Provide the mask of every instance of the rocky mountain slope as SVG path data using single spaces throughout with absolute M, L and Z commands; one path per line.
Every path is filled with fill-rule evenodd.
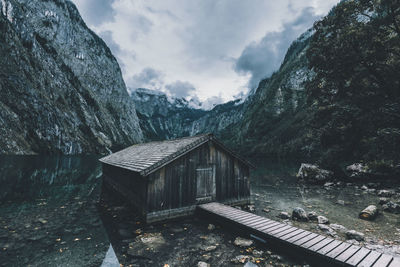
M 137 113 L 140 120 L 140 125 L 147 140 L 158 140 L 171 139 L 179 137 L 195 135 L 208 132 L 219 133 L 228 126 L 237 122 L 242 118 L 243 104 L 240 103 L 240 100 L 232 101 L 224 104 L 218 105 L 211 110 L 205 110 L 201 109 L 184 99 L 176 98 L 169 99 L 166 95 L 158 91 L 140 88 L 133 91 L 131 95 L 137 109 Z
M 269 78 L 261 81 L 251 103 L 245 111 L 242 120 L 224 130 L 223 134 L 231 145 L 238 145 L 242 152 L 254 155 L 265 155 L 277 157 L 296 157 L 305 160 L 315 160 L 320 164 L 333 170 L 338 170 L 347 163 L 364 162 L 372 169 L 382 172 L 399 167 L 400 133 L 400 94 L 400 6 L 398 1 L 384 1 L 361 0 L 359 1 L 342 1 L 324 18 L 315 24 L 312 36 L 306 34 L 292 44 L 279 70 Z
M 74 4 L 67 0 L 32 1 L 24 0 L 0 0 L 0 153 L 15 153 L 19 154 L 36 153 L 61 153 L 66 154 L 89 153 L 102 153 L 138 142 L 143 139 L 133 101 L 128 96 L 118 63 L 104 42 L 86 26 Z

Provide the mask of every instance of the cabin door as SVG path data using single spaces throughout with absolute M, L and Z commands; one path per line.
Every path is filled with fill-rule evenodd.
M 199 166 L 196 170 L 196 185 L 197 183 L 196 190 L 197 190 L 196 197 L 196 202 L 198 203 L 202 203 L 209 202 L 215 199 L 216 192 L 215 179 L 215 170 L 214 165 L 209 165 L 207 166 Z

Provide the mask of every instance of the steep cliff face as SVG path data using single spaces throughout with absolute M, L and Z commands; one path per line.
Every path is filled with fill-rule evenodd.
M 208 111 L 199 108 L 184 99 L 168 99 L 166 95 L 157 91 L 139 88 L 134 91 L 131 96 L 135 104 L 140 121 L 140 124 L 145 136 L 148 140 L 157 140 L 170 139 L 185 136 L 191 136 L 209 132 L 218 133 L 230 125 L 237 122 L 241 119 L 243 104 L 240 104 L 238 100 L 219 105 Z
M 292 147 L 297 141 L 299 134 L 299 130 L 305 121 L 304 114 L 304 105 L 306 97 L 305 90 L 305 83 L 313 77 L 313 73 L 308 66 L 308 62 L 306 54 L 313 31 L 310 29 L 293 42 L 288 50 L 280 69 L 270 77 L 261 81 L 254 94 L 249 96 L 244 105 L 244 109 L 242 119 L 237 123 L 231 125 L 225 129 L 220 134 L 229 144 L 238 148 L 244 153 L 250 154 L 277 155 L 283 155 L 292 152 Z M 287 142 L 292 145 L 286 147 Z
M 66 154 L 89 153 L 104 153 L 110 150 L 141 141 L 143 137 L 140 128 L 133 101 L 128 96 L 118 63 L 104 42 L 86 26 L 73 3 L 67 0 L 30 1 L 26 0 L 0 0 L 0 7 L 0 134 L 0 153 L 61 153 Z

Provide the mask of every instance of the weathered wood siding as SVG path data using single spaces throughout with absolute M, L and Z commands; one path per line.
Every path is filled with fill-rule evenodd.
M 146 209 L 147 181 L 147 177 L 143 177 L 138 173 L 132 171 L 117 167 L 106 164 L 103 164 L 103 181 L 114 190 L 119 193 L 137 210 L 138 210 L 144 217 L 147 211 Z
M 249 167 L 210 141 L 179 158 L 148 176 L 147 207 L 147 212 L 162 211 L 190 206 L 196 204 L 197 188 L 195 187 L 203 183 L 197 183 L 197 177 L 204 174 L 205 169 L 212 168 L 214 182 L 213 186 L 207 185 L 211 193 L 210 201 L 214 201 L 239 200 L 249 198 L 250 194 L 249 183 Z
M 209 144 L 207 143 L 179 158 L 157 171 L 148 176 L 148 192 L 147 199 L 148 205 L 147 207 L 149 212 L 163 210 L 178 208 L 197 204 L 196 203 L 196 169 L 197 167 L 211 164 L 210 159 L 210 153 Z
M 230 154 L 217 146 L 212 147 L 212 154 L 213 160 L 216 165 L 216 178 L 217 200 L 222 202 L 238 200 L 244 199 L 248 199 L 250 196 L 249 171 L 249 167 L 238 160 Z

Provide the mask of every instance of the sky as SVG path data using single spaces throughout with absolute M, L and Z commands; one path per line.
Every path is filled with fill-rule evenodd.
M 162 91 L 171 96 L 199 100 L 210 105 L 221 103 L 246 95 L 248 91 L 256 87 L 261 79 L 266 78 L 278 69 L 291 42 L 312 26 L 314 22 L 326 14 L 340 0 L 175 0 L 73 0 L 87 25 L 105 41 L 120 64 L 125 82 L 129 90 L 137 88 L 144 88 Z

